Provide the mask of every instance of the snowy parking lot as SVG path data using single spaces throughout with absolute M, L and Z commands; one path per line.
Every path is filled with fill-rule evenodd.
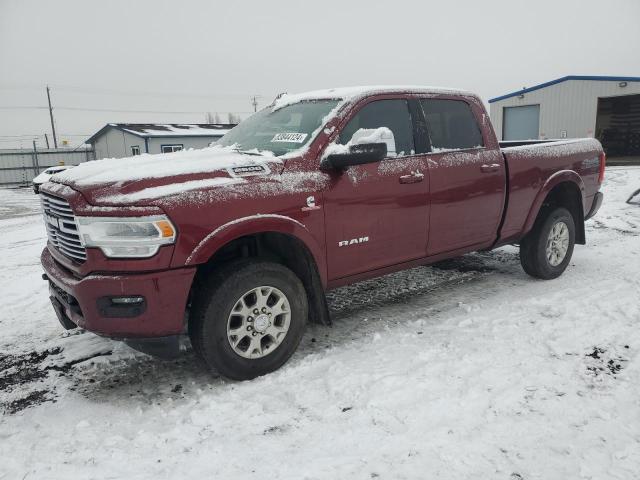
M 133 351 L 120 343 L 82 332 L 65 332 L 54 317 L 38 258 L 46 240 L 37 197 L 30 189 L 0 190 L 0 439 L 0 479 L 183 478 L 397 479 L 404 478 L 506 479 L 635 479 L 640 470 L 640 206 L 624 203 L 631 192 L 640 187 L 640 167 L 607 169 L 602 210 L 587 225 L 587 246 L 577 246 L 569 269 L 556 281 L 538 281 L 526 276 L 520 266 L 516 247 L 507 247 L 346 287 L 329 293 L 334 326 L 310 325 L 297 353 L 281 370 L 251 382 L 230 382 L 203 372 L 188 349 L 177 361 L 161 361 Z

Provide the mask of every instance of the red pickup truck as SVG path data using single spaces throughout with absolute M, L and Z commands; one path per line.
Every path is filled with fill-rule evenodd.
M 41 258 L 54 309 L 64 328 L 83 328 L 157 354 L 176 349 L 178 336 L 188 334 L 195 351 L 208 367 L 231 379 L 248 379 L 271 372 L 285 363 L 299 345 L 307 321 L 331 324 L 324 291 L 383 274 L 507 244 L 519 244 L 522 267 L 534 278 L 549 279 L 559 276 L 569 264 L 575 243 L 585 244 L 585 222 L 601 206 L 605 157 L 599 141 L 592 139 L 546 142 L 516 142 L 504 148 L 498 142 L 480 98 L 464 91 L 417 87 L 370 87 L 338 89 L 283 96 L 233 129 L 216 144 L 206 149 L 89 162 L 55 176 L 40 188 L 48 241 Z

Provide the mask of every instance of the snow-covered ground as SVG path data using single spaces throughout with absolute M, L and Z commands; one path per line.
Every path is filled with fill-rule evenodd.
M 504 479 L 637 479 L 640 473 L 640 208 L 623 202 L 640 184 L 640 168 L 608 168 L 603 209 L 587 226 L 588 246 L 577 246 L 571 266 L 561 278 L 549 282 L 532 280 L 522 272 L 515 247 L 471 255 L 433 267 L 415 269 L 331 292 L 330 300 L 335 322 L 333 327 L 310 326 L 298 352 L 280 371 L 254 381 L 238 383 L 212 377 L 196 366 L 190 351 L 177 361 L 163 362 L 132 351 L 121 344 L 86 333 L 64 333 L 49 304 L 38 258 L 45 241 L 36 196 L 29 190 L 0 190 L 0 479 L 183 478 L 397 479 L 402 478 Z

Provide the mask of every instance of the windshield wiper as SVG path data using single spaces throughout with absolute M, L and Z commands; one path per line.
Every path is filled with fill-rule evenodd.
M 256 156 L 264 156 L 259 152 L 242 150 L 240 148 L 234 148 L 234 152 L 235 151 L 242 154 Z

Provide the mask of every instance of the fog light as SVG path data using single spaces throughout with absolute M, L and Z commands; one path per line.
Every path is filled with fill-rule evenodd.
M 97 307 L 99 312 L 103 317 L 112 318 L 132 318 L 143 314 L 146 310 L 147 304 L 144 296 L 137 295 L 133 296 L 102 297 L 97 300 Z
M 123 304 L 139 304 L 144 302 L 144 297 L 138 296 L 134 296 L 130 297 L 115 297 L 111 298 L 111 302 L 118 305 Z

